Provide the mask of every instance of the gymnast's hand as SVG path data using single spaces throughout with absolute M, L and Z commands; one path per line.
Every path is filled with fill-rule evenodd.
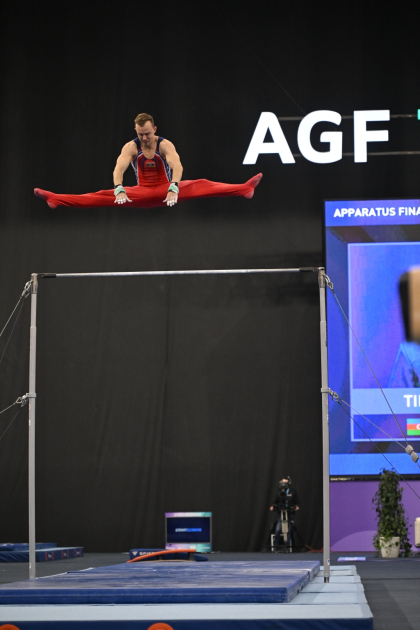
M 163 203 L 167 202 L 167 206 L 173 206 L 177 203 L 178 199 L 179 190 L 178 183 L 176 182 L 171 182 L 167 192 L 167 196 L 166 197 L 163 201 Z
M 164 204 L 166 201 L 167 205 L 168 206 L 173 206 L 177 203 L 178 199 L 178 194 L 174 192 L 168 192 L 167 197 L 163 200 Z
M 128 197 L 125 190 L 122 185 L 118 185 L 120 186 L 117 186 L 114 192 L 116 198 L 114 203 L 121 204 L 123 204 L 127 202 L 131 202 L 131 201 Z
M 123 204 L 127 202 L 131 202 L 133 200 L 131 200 L 127 197 L 126 193 L 119 193 L 114 203 L 121 204 Z

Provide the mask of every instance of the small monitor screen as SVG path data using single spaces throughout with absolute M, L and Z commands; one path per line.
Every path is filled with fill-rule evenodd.
M 211 544 L 211 512 L 199 512 L 197 513 L 166 513 L 166 543 L 168 547 L 183 545 L 190 545 Z
M 329 385 L 349 406 L 341 406 L 330 398 L 330 474 L 339 476 L 376 475 L 384 468 L 395 467 L 401 474 L 419 474 L 419 468 L 394 440 L 404 443 L 407 437 L 417 451 L 420 437 L 420 345 L 406 342 L 399 295 L 399 277 L 413 266 L 420 266 L 420 200 L 395 200 L 329 201 L 325 203 L 326 272 L 333 283 L 336 294 L 356 336 L 351 331 L 331 291 L 327 295 Z M 366 361 L 363 352 L 367 356 L 373 372 Z

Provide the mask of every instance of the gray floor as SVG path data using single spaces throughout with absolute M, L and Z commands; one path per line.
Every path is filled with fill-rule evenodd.
M 349 562 L 356 565 L 364 587 L 367 600 L 374 616 L 374 630 L 420 630 L 420 558 L 385 560 L 377 558 L 372 554 L 361 554 L 332 554 L 331 559 L 334 565 L 345 566 L 345 563 L 337 563 L 338 556 L 348 556 L 363 555 L 367 557 L 366 562 Z M 128 554 L 116 553 L 112 554 L 87 554 L 82 558 L 42 563 L 37 563 L 37 576 L 40 577 L 93 567 L 110 565 L 125 562 L 128 558 Z M 269 553 L 215 553 L 207 555 L 210 561 L 248 560 L 268 561 L 283 560 L 318 560 L 323 561 L 322 554 L 314 553 L 273 554 Z M 28 565 L 23 563 L 0 563 L 0 583 L 8 583 L 28 579 Z
M 360 576 L 365 590 L 365 594 L 373 614 L 375 622 L 375 630 L 403 630 L 420 629 L 420 558 L 409 558 L 405 559 L 386 560 L 377 559 L 364 563 L 360 562 L 356 564 L 358 572 Z

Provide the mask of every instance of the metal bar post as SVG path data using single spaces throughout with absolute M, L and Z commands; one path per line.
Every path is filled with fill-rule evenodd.
M 327 335 L 326 310 L 326 278 L 324 269 L 318 270 L 318 276 L 320 299 L 320 329 L 321 351 L 321 385 L 322 407 L 322 431 L 323 473 L 323 552 L 324 574 L 324 582 L 328 584 L 330 577 L 330 485 L 329 462 L 329 412 L 328 373 L 328 358 Z
M 323 303 L 321 297 L 321 321 L 323 311 L 325 314 L 325 283 L 323 279 L 324 268 L 318 267 L 303 267 L 299 268 L 238 269 L 216 270 L 183 270 L 161 271 L 117 272 L 69 273 L 46 273 L 32 274 L 31 299 L 30 357 L 29 394 L 30 398 L 29 411 L 29 578 L 34 580 L 36 576 L 35 533 L 35 401 L 36 397 L 35 388 L 36 364 L 36 315 L 38 282 L 39 278 L 103 277 L 140 276 L 203 275 L 273 273 L 287 273 L 318 272 L 318 276 L 324 283 Z M 328 554 L 329 552 L 329 510 L 328 512 Z M 324 549 L 325 547 L 325 513 L 324 515 Z M 324 511 L 325 507 L 325 484 L 324 486 Z M 325 469 L 329 478 L 329 468 Z M 329 381 L 323 377 L 323 383 Z M 328 577 L 329 575 L 329 559 L 328 561 Z M 322 336 L 322 321 L 321 323 L 321 338 Z M 329 493 L 328 495 L 328 510 L 329 508 Z M 325 329 L 325 341 L 326 339 L 326 327 Z M 328 428 L 327 430 L 327 442 L 328 440 Z
M 31 274 L 31 307 L 30 340 L 29 375 L 29 437 L 28 470 L 29 522 L 29 579 L 36 579 L 36 542 L 35 519 L 35 413 L 36 395 L 35 391 L 36 379 L 36 336 L 37 330 L 36 325 L 37 303 L 38 279 L 37 274 Z

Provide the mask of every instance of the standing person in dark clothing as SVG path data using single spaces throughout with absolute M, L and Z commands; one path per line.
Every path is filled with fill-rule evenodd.
M 300 509 L 297 492 L 291 483 L 290 477 L 285 477 L 278 482 L 278 488 L 275 500 L 269 511 L 277 511 L 278 515 L 278 519 L 276 525 L 274 541 L 274 547 L 279 547 L 280 536 L 283 535 L 283 539 L 287 549 L 291 550 L 290 546 L 292 526 L 291 518 L 296 511 Z

